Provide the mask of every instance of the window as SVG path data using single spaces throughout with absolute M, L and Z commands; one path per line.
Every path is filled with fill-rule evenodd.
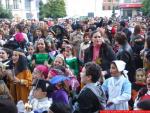
M 131 3 L 131 0 L 124 0 L 124 3 Z
M 112 7 L 108 6 L 108 10 L 111 10 L 111 8 Z
M 25 9 L 27 10 L 31 10 L 31 2 L 30 1 L 32 0 L 25 0 Z
M 118 10 L 119 8 L 119 6 L 115 6 L 115 9 Z
M 17 0 L 13 0 L 13 8 L 15 9 L 19 9 L 19 1 Z
M 108 0 L 108 2 L 111 2 L 111 0 Z
M 6 9 L 9 9 L 10 7 L 10 0 L 6 0 Z
M 105 6 L 103 6 L 103 10 L 105 10 Z
M 32 18 L 32 14 L 30 13 L 26 13 L 26 17 L 27 19 L 31 19 Z

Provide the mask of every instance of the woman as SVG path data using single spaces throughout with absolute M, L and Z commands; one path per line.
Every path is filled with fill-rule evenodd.
M 142 37 L 141 33 L 140 35 L 141 31 L 141 26 L 140 25 L 136 25 L 134 29 L 134 32 L 131 36 L 131 40 L 130 44 L 131 42 L 131 46 L 133 50 L 135 62 L 135 67 L 136 69 L 141 68 L 143 67 L 143 63 L 140 57 L 140 52 L 144 47 L 144 37 Z
M 12 71 L 13 65 L 11 59 L 10 61 L 11 51 L 9 50 L 4 48 L 0 50 L 0 60 L 1 58 L 0 65 L 0 78 L 4 80 L 6 84 L 7 82 L 8 84 L 8 80 L 10 76 L 9 73 L 11 69 Z
M 18 49 L 14 51 L 13 50 L 12 62 L 13 60 L 14 68 L 14 73 L 13 71 L 14 81 L 13 79 L 12 83 L 10 87 L 10 90 L 16 102 L 20 100 L 24 100 L 22 101 L 27 102 L 27 98 L 29 94 L 30 88 L 32 81 L 32 77 L 31 73 L 28 68 L 27 66 L 28 64 L 27 59 L 25 55 L 22 50 Z
M 17 110 L 15 103 L 14 104 L 13 99 L 9 91 L 9 90 L 5 84 L 3 80 L 0 80 L 0 113 L 18 113 Z
M 43 29 L 39 27 L 39 29 L 38 27 L 35 31 L 35 35 L 33 37 L 33 43 L 34 43 L 41 38 L 45 39 L 44 30 Z
M 135 80 L 135 67 L 133 55 L 133 51 L 127 40 L 127 38 L 125 34 L 126 33 L 121 32 L 117 32 L 119 33 L 116 33 L 115 38 L 116 43 L 118 44 L 119 48 L 118 53 L 117 51 L 116 56 L 118 60 L 122 60 L 127 64 L 125 68 L 128 72 L 129 80 L 132 82 L 136 81 Z
M 85 32 L 87 33 L 84 33 L 83 37 L 83 41 L 80 46 L 79 54 L 79 58 L 82 62 L 84 58 L 84 52 L 90 45 L 91 41 L 90 40 L 89 33 Z
M 84 63 L 90 62 L 91 61 L 95 62 L 101 66 L 103 71 L 103 75 L 109 74 L 108 73 L 108 71 L 110 67 L 110 63 L 115 59 L 115 54 L 111 47 L 107 44 L 104 42 L 104 38 L 103 38 L 101 33 L 97 31 L 93 31 L 92 35 L 91 33 L 91 38 L 92 42 L 90 46 L 91 47 L 89 47 L 85 50 L 84 59 Z

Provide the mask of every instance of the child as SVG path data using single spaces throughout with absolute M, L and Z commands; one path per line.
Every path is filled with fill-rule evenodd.
M 31 71 L 33 71 L 32 62 L 32 57 L 34 53 L 34 47 L 32 43 L 29 43 L 28 49 L 26 50 L 28 50 L 27 54 L 27 58 L 29 63 L 29 67 Z
M 44 65 L 39 65 L 35 67 L 32 73 L 32 79 L 33 83 L 38 79 L 45 79 L 46 80 L 47 79 L 48 71 L 48 67 Z M 30 91 L 28 99 L 31 100 L 33 97 L 33 87 Z
M 41 79 L 37 79 L 35 83 L 33 84 L 34 88 L 33 94 L 34 98 L 35 99 L 32 99 L 30 103 L 32 107 L 32 112 L 37 113 L 42 113 L 47 111 L 48 113 L 49 109 L 50 105 L 51 107 L 52 101 L 52 100 L 47 97 L 49 91 L 48 90 L 50 85 L 48 81 Z
M 128 79 L 126 74 L 125 73 L 125 69 L 124 71 L 126 63 L 121 60 L 116 60 L 112 62 L 110 68 L 110 72 L 112 77 L 109 78 L 105 80 L 102 86 L 106 94 L 107 96 L 108 94 L 108 99 L 106 109 L 109 110 L 128 110 L 128 101 L 130 100 L 131 96 L 131 84 Z
M 138 92 L 142 87 L 145 87 L 146 83 L 145 85 L 146 77 L 145 70 L 142 68 L 140 68 L 136 70 L 136 82 L 132 83 L 132 92 L 131 101 L 130 99 L 129 104 L 131 108 L 129 109 L 133 109 L 133 105 Z
M 50 82 L 54 87 L 53 91 L 51 95 L 53 102 L 57 102 L 55 103 L 60 102 L 65 104 L 69 104 L 69 99 L 67 85 L 66 80 L 69 80 L 69 78 L 62 75 L 56 75 L 58 76 L 54 76 L 50 81 Z
M 135 98 L 134 109 L 138 108 L 137 107 L 137 104 L 141 101 L 150 99 L 150 72 L 147 76 L 146 81 L 146 87 L 145 87 L 141 89 L 140 90 L 138 94 L 136 100 Z

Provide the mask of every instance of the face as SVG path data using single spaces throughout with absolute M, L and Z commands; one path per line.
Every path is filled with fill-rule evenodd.
M 8 59 L 8 53 L 7 55 L 6 51 L 2 50 L 0 50 L 0 57 L 3 61 L 4 60 Z
M 39 30 L 36 30 L 36 32 L 37 36 L 41 36 L 42 34 L 43 33 Z
M 50 37 L 54 37 L 54 35 L 50 32 L 48 32 L 48 34 Z
M 40 52 L 45 51 L 46 46 L 43 39 L 39 39 L 39 41 L 37 43 L 37 48 L 38 48 Z
M 88 80 L 89 82 L 90 77 L 88 76 L 86 76 L 86 71 L 85 67 L 83 67 L 81 72 L 80 75 L 81 79 L 81 83 L 86 84 L 87 84 Z
M 33 54 L 34 52 L 34 48 L 31 46 L 28 47 L 28 52 L 29 54 Z
M 57 66 L 62 66 L 63 65 L 63 61 L 62 58 L 58 57 L 56 57 L 56 59 L 54 61 L 54 65 Z
M 99 32 L 95 32 L 97 33 L 94 33 L 92 37 L 92 41 L 94 45 L 101 45 L 103 42 L 103 38 Z
M 145 78 L 145 74 L 141 71 L 140 71 L 136 73 L 136 81 L 139 82 L 145 82 L 146 76 Z
M 87 42 L 90 40 L 89 36 L 87 34 L 84 38 L 84 41 Z
M 44 91 L 43 93 L 41 88 L 36 88 L 38 89 L 34 89 L 33 94 L 34 97 L 38 99 L 40 99 L 46 96 Z
M 39 78 L 42 78 L 42 74 L 38 69 L 34 68 L 33 73 L 32 71 L 33 80 L 35 80 Z
M 15 51 L 13 53 L 12 59 L 14 64 L 16 64 L 18 62 L 19 58 L 19 54 Z
M 28 33 L 28 29 L 26 27 L 24 30 L 25 33 Z
M 115 76 L 114 77 L 118 76 L 119 73 L 117 68 L 116 65 L 112 63 L 110 67 L 110 70 L 111 76 Z

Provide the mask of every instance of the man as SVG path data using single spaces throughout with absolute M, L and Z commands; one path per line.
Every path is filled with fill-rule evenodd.
M 75 109 L 74 113 L 99 113 L 100 110 L 104 110 L 105 109 L 106 101 L 106 97 L 100 85 L 97 85 L 97 83 L 101 75 L 101 70 L 100 66 L 92 62 L 88 62 L 90 63 L 86 63 L 82 70 L 81 75 L 81 82 L 86 85 L 81 89 L 81 90 L 78 97 L 77 102 L 74 107 L 75 107 Z

